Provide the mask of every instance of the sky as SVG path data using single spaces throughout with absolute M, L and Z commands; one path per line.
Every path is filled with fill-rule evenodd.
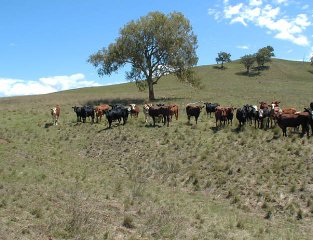
M 116 84 L 125 82 L 125 68 L 109 76 L 99 77 L 95 68 L 87 62 L 90 55 L 114 42 L 119 35 L 119 30 L 126 24 L 132 20 L 136 20 L 152 11 L 160 11 L 166 14 L 174 11 L 183 13 L 185 17 L 189 20 L 198 39 L 197 54 L 199 58 L 197 66 L 214 64 L 218 53 L 222 51 L 230 53 L 232 61 L 238 59 L 246 54 L 253 54 L 261 48 L 269 45 L 274 48 L 275 57 L 283 59 L 302 61 L 309 61 L 313 53 L 313 0 L 183 0 L 160 0 L 156 1 L 146 0 L 30 0 L 0 0 L 0 97 L 40 94 L 48 93 L 78 88 Z

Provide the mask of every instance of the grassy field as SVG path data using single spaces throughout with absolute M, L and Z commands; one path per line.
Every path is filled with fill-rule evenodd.
M 197 126 L 193 120 L 188 124 L 184 107 L 188 102 L 205 101 L 217 102 L 223 105 L 239 107 L 246 103 L 256 104 L 260 101 L 281 101 L 281 107 L 295 107 L 300 110 L 312 103 L 313 75 L 310 63 L 294 62 L 274 59 L 267 70 L 246 77 L 243 67 L 237 62 L 226 64 L 226 70 L 221 70 L 214 66 L 203 66 L 195 68 L 202 83 L 202 89 L 192 89 L 169 76 L 161 80 L 154 90 L 159 102 L 179 104 L 180 110 L 179 120 L 171 122 L 169 127 L 163 127 L 160 123 L 156 128 L 144 123 L 143 113 L 138 119 L 130 118 L 125 126 L 114 124 L 113 129 L 107 129 L 107 121 L 96 124 L 76 123 L 76 117 L 71 107 L 75 105 L 107 103 L 136 103 L 142 106 L 147 96 L 147 92 L 139 92 L 133 83 L 104 87 L 88 88 L 37 96 L 0 98 L 0 239 L 119 239 L 313 239 L 313 138 L 301 138 L 297 132 L 289 132 L 289 137 L 282 137 L 281 129 L 260 130 L 248 125 L 239 131 L 237 120 L 230 126 L 215 129 L 215 120 L 201 113 Z M 61 105 L 60 125 L 53 127 L 49 109 L 57 104 Z

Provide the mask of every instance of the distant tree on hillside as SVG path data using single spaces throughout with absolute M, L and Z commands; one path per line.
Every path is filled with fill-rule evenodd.
M 313 55 L 310 59 L 311 65 L 313 65 Z
M 259 70 L 262 67 L 264 67 L 264 64 L 271 61 L 271 57 L 275 56 L 273 47 L 269 46 L 259 49 L 258 52 L 256 54 L 256 60 Z
M 246 69 L 248 74 L 250 73 L 250 69 L 253 65 L 256 60 L 256 58 L 255 54 L 247 54 L 249 55 L 244 55 L 244 56 L 240 58 L 240 62 L 244 65 Z
M 217 64 L 221 63 L 221 69 L 225 68 L 224 67 L 223 64 L 227 62 L 230 62 L 231 61 L 230 56 L 231 58 L 231 54 L 229 53 L 224 52 L 220 52 L 219 51 L 218 56 L 216 59 Z
M 197 37 L 193 32 L 189 20 L 185 18 L 182 13 L 174 12 L 167 15 L 160 12 L 152 12 L 138 20 L 129 22 L 120 30 L 118 38 L 106 48 L 101 49 L 96 53 L 90 56 L 88 60 L 94 67 L 98 68 L 98 72 L 99 76 L 109 75 L 116 71 L 121 67 L 129 63 L 132 69 L 126 73 L 127 79 L 135 82 L 140 91 L 148 87 L 149 93 L 149 100 L 155 100 L 154 89 L 154 85 L 157 84 L 161 77 L 172 72 L 181 81 L 195 86 L 199 86 L 199 79 L 195 77 L 195 73 L 192 68 L 197 64 L 198 58 L 196 54 L 197 42 Z

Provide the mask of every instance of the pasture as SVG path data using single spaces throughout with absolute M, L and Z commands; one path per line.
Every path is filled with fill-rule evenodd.
M 196 125 L 193 117 L 188 125 L 184 107 L 187 103 L 199 101 L 217 102 L 225 106 L 241 107 L 244 103 L 256 104 L 260 101 L 280 101 L 282 107 L 294 107 L 300 111 L 312 101 L 313 77 L 311 64 L 274 59 L 269 68 L 258 75 L 245 76 L 243 67 L 237 62 L 225 64 L 227 70 L 221 70 L 214 66 L 203 66 L 195 68 L 202 82 L 202 89 L 192 89 L 168 76 L 155 86 L 156 102 L 173 103 L 179 105 L 179 120 L 173 119 L 169 127 L 159 124 L 155 127 L 145 123 L 142 108 L 147 96 L 147 92 L 139 92 L 133 83 L 102 87 L 80 89 L 38 96 L 0 98 L 0 239 L 21 239 L 222 239 L 313 239 L 313 137 L 300 137 L 298 133 L 289 130 L 288 137 L 283 137 L 280 129 L 260 130 L 248 125 L 239 130 L 237 120 L 230 126 L 215 128 L 215 118 L 207 118 L 204 108 Z M 139 118 L 129 118 L 126 126 L 115 124 L 108 130 L 106 120 L 94 125 L 87 119 L 87 123 L 77 123 L 72 107 L 76 105 L 92 104 L 96 105 L 102 103 L 140 104 Z M 58 103 L 61 107 L 59 124 L 53 127 L 50 111 Z

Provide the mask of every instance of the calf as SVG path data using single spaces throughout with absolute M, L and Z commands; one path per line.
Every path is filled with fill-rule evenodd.
M 164 125 L 165 125 L 167 121 L 167 126 L 169 126 L 170 114 L 170 107 L 168 106 L 150 106 L 148 112 L 150 117 L 151 116 L 153 120 L 153 124 L 155 127 L 155 123 L 156 117 L 159 117 L 160 115 L 163 117 L 163 121 Z
M 61 106 L 57 105 L 51 109 L 51 115 L 53 119 L 53 123 L 54 125 L 58 125 L 59 118 L 60 114 L 60 107 Z
M 105 114 L 109 124 L 109 128 L 111 128 L 113 120 L 114 121 L 118 121 L 120 123 L 122 119 L 123 121 L 123 125 L 125 125 L 127 121 L 128 117 L 128 109 L 120 105 L 116 106 L 112 106 L 114 107 L 110 110 L 105 111 L 104 114 Z
M 101 122 L 103 114 L 104 114 L 104 112 L 110 109 L 110 106 L 106 104 L 101 104 L 103 105 L 96 106 L 95 109 L 96 122 L 99 123 L 97 122 Z
M 302 128 L 302 133 L 304 136 L 305 132 L 307 132 L 307 136 L 309 136 L 308 125 L 309 118 L 309 114 L 306 112 L 301 112 L 297 114 L 280 114 L 277 118 L 277 122 L 278 126 L 282 129 L 283 133 L 283 136 L 287 136 L 287 127 L 292 127 L 297 128 L 300 124 Z
M 195 118 L 196 123 L 197 125 L 197 121 L 201 111 L 203 107 L 204 106 L 193 105 L 189 105 L 189 103 L 186 107 L 186 111 L 188 119 L 189 124 L 190 123 L 190 119 L 193 115 Z
M 204 103 L 205 105 L 206 110 L 207 114 L 207 117 L 210 115 L 211 118 L 211 113 L 215 113 L 217 107 L 220 106 L 218 103 Z

